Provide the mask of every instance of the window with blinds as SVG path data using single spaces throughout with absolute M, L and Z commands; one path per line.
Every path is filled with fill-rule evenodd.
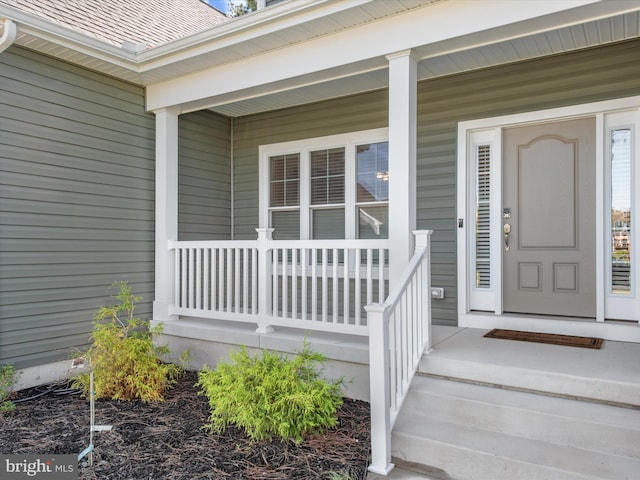
M 311 170 L 310 185 L 311 225 L 311 239 L 345 239 L 345 148 L 336 148 L 319 151 L 310 152 L 310 166 Z
M 491 288 L 491 263 L 490 259 L 491 253 L 491 231 L 490 212 L 491 194 L 490 190 L 491 176 L 491 145 L 477 145 L 475 149 L 477 182 L 476 180 L 476 206 L 475 251 L 475 287 L 478 289 L 487 289 Z
M 271 224 L 274 229 L 274 239 L 298 239 L 300 228 L 300 154 L 294 154 L 273 156 L 269 158 L 270 184 L 270 206 Z

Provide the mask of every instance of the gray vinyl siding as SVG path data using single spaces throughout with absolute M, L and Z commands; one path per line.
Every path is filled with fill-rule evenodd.
M 457 316 L 456 259 L 456 189 L 464 186 L 456 186 L 456 152 L 457 124 L 461 121 L 566 106 L 640 94 L 640 41 L 633 41 L 472 72 L 423 82 L 418 85 L 418 169 L 417 220 L 418 228 L 433 228 L 432 285 L 445 287 L 446 299 L 433 302 L 433 318 L 439 323 L 455 325 Z
M 179 116 L 179 185 L 178 189 L 179 199 L 178 211 L 179 225 L 179 240 L 229 240 L 231 236 L 231 192 L 230 149 L 230 119 L 210 112 L 195 112 Z
M 136 312 L 140 317 L 150 318 L 153 297 L 154 249 L 154 117 L 144 111 L 144 89 L 20 48 L 13 47 L 0 54 L 0 363 L 12 362 L 18 368 L 67 359 L 74 352 L 88 343 L 94 313 L 98 307 L 112 301 L 110 285 L 116 281 L 129 281 L 135 294 L 144 297 Z

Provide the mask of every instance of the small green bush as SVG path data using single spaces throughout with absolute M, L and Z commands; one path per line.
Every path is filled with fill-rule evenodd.
M 16 381 L 16 373 L 12 364 L 4 364 L 0 366 L 0 412 L 6 412 L 15 410 L 15 405 L 9 399 L 13 391 L 12 389 Z
M 149 322 L 134 317 L 135 303 L 141 299 L 133 295 L 127 282 L 116 283 L 120 292 L 114 297 L 120 301 L 118 305 L 101 307 L 96 314 L 94 327 L 91 338 L 93 342 L 85 355 L 94 374 L 94 398 L 107 398 L 123 400 L 162 401 L 167 389 L 174 385 L 181 370 L 177 365 L 162 363 L 161 356 L 169 353 L 167 347 L 154 345 L 152 335 L 162 332 L 160 326 L 151 328 Z M 89 374 L 82 374 L 76 378 L 75 384 L 88 395 L 90 387 Z
M 321 379 L 319 367 L 325 360 L 322 354 L 311 352 L 306 341 L 303 350 L 292 358 L 265 351 L 260 356 L 250 357 L 244 347 L 231 355 L 232 363 L 220 363 L 214 371 L 205 367 L 200 373 L 197 385 L 208 398 L 211 411 L 210 422 L 206 427 L 215 432 L 222 432 L 228 424 L 233 424 L 243 429 L 251 439 L 266 440 L 275 437 L 300 442 L 307 433 L 320 431 L 337 425 L 337 410 L 342 404 L 341 386 L 342 379 L 331 382 Z

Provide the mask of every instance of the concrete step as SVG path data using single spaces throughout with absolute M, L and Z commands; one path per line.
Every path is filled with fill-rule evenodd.
M 614 406 L 546 396 L 433 378 L 416 377 L 395 426 L 392 437 L 393 456 L 399 460 L 424 464 L 431 472 L 440 472 L 433 478 L 479 480 L 539 480 L 636 479 L 640 470 L 640 452 L 637 447 L 640 436 L 640 411 Z
M 421 376 L 416 376 L 413 381 L 411 389 L 403 406 L 402 414 L 409 415 L 417 414 L 453 423 L 556 444 L 574 446 L 607 454 L 633 457 L 640 455 L 640 410 L 523 392 Z

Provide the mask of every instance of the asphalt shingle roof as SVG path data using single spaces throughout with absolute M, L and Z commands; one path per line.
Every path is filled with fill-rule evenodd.
M 148 49 L 222 24 L 229 19 L 224 14 L 200 0 L 0 0 L 1 3 L 14 7 L 23 11 L 49 20 L 61 25 L 120 47 L 126 41 L 136 44 L 144 44 Z

